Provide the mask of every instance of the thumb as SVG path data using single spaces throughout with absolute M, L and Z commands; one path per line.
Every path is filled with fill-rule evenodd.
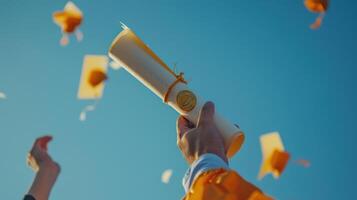
M 210 101 L 205 103 L 200 112 L 198 122 L 198 126 L 200 126 L 211 123 L 214 121 L 215 106 L 214 103 Z
M 47 151 L 48 147 L 48 143 L 53 139 L 53 137 L 49 135 L 45 135 L 47 136 L 43 136 L 37 139 L 35 143 L 35 147 L 36 146 L 43 150 Z

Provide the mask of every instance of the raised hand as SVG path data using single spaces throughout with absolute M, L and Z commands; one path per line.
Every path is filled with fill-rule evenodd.
M 190 164 L 200 157 L 200 155 L 207 153 L 211 153 L 215 154 L 220 157 L 225 161 L 228 162 L 226 155 L 226 151 L 223 138 L 215 124 L 214 119 L 215 107 L 212 102 L 207 102 L 202 108 L 200 112 L 198 122 L 196 126 L 181 115 L 177 121 L 177 143 L 185 158 L 188 162 Z

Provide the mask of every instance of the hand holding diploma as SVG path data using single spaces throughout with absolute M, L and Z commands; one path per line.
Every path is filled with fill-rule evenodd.
M 226 149 L 224 144 L 224 140 L 214 122 L 214 116 L 215 108 L 213 102 L 207 102 L 202 108 L 200 112 L 197 127 L 192 123 L 182 116 L 179 117 L 177 121 L 177 143 L 185 158 L 189 164 L 191 164 L 198 159 L 201 155 L 209 153 L 217 155 L 219 157 L 227 163 L 229 162 L 226 156 Z
M 205 101 L 201 98 L 187 86 L 187 82 L 184 78 L 183 73 L 177 74 L 174 72 L 129 28 L 123 25 L 124 30 L 116 37 L 111 46 L 109 52 L 109 56 L 136 78 L 149 89 L 179 113 L 194 124 L 198 125 L 198 120 L 199 113 Z M 231 157 L 238 152 L 244 141 L 244 135 L 242 131 L 232 123 L 229 122 L 217 113 L 216 112 L 212 119 L 223 138 L 227 157 Z
M 223 137 L 216 125 L 214 120 L 215 112 L 215 108 L 213 102 L 206 102 L 203 106 L 199 113 L 197 126 L 196 126 L 181 115 L 177 121 L 177 144 L 185 158 L 190 165 L 183 180 L 183 185 L 185 189 L 186 193 L 184 200 L 204 199 L 205 200 L 228 200 L 232 199 L 251 200 L 256 200 L 260 199 L 269 200 L 273 200 L 272 198 L 264 194 L 259 188 L 247 181 L 236 172 L 229 168 L 226 153 L 227 150 L 225 146 Z

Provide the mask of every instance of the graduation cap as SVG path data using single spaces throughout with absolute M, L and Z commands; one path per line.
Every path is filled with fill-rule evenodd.
M 63 46 L 68 44 L 69 43 L 68 34 L 76 33 L 75 34 L 76 36 L 78 41 L 82 40 L 83 36 L 83 35 L 78 28 L 82 22 L 83 18 L 83 15 L 81 11 L 73 2 L 69 1 L 65 6 L 63 11 L 57 11 L 53 13 L 53 20 L 61 29 L 63 33 L 63 35 L 60 42 Z
M 173 173 L 173 170 L 171 169 L 167 169 L 165 170 L 164 170 L 161 176 L 161 179 L 162 183 L 167 184 L 170 182 L 170 179 Z
M 107 80 L 107 73 L 108 57 L 104 55 L 86 55 L 84 58 L 82 72 L 79 87 L 78 94 L 78 98 L 81 99 L 99 99 L 102 97 L 105 84 L 105 80 Z
M 319 15 L 316 19 L 314 23 L 310 25 L 311 30 L 312 29 L 316 29 L 320 27 L 321 26 L 324 15 L 327 10 L 329 6 L 329 0 L 305 0 L 304 3 L 306 8 L 311 12 L 315 13 L 319 13 Z
M 289 160 L 290 156 L 290 154 L 284 150 L 284 147 L 282 141 L 278 132 L 273 132 L 271 133 L 265 134 L 260 137 L 260 141 L 261 145 L 263 158 L 260 170 L 258 177 L 258 179 L 262 179 L 266 174 L 271 173 L 275 177 L 273 178 L 278 178 L 284 170 Z
M 78 92 L 78 99 L 85 100 L 95 100 L 94 104 L 86 106 L 81 112 L 79 117 L 80 121 L 85 121 L 86 119 L 87 112 L 95 110 L 98 100 L 102 97 L 105 85 L 105 82 L 108 78 L 107 74 L 108 62 L 108 57 L 104 55 L 86 55 L 84 58 L 81 77 Z
M 0 91 L 0 99 L 6 99 L 7 98 L 6 94 Z

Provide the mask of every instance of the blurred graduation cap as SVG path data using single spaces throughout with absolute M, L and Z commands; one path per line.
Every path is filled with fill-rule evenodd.
M 107 75 L 108 57 L 104 55 L 86 55 L 84 58 L 82 72 L 79 87 L 78 94 L 78 98 L 81 99 L 99 99 L 102 97 L 104 88 L 105 86 L 105 79 L 106 81 L 108 79 Z
M 84 58 L 78 93 L 77 97 L 81 100 L 96 100 L 94 104 L 86 106 L 81 112 L 79 117 L 80 121 L 86 121 L 86 113 L 90 111 L 94 111 L 98 102 L 98 100 L 102 97 L 105 85 L 105 82 L 108 78 L 107 74 L 108 62 L 108 57 L 104 55 L 86 55 Z
M 6 99 L 7 98 L 6 94 L 0 91 L 0 99 Z
M 170 179 L 173 173 L 173 170 L 171 169 L 167 169 L 165 170 L 164 170 L 161 176 L 161 179 L 162 183 L 167 184 L 170 182 Z
M 57 11 L 53 13 L 53 20 L 61 29 L 63 33 L 63 35 L 60 41 L 60 44 L 64 46 L 68 44 L 69 43 L 68 34 L 76 33 L 75 34 L 76 36 L 78 41 L 82 41 L 83 35 L 79 29 L 78 28 L 82 22 L 83 18 L 83 15 L 81 11 L 73 2 L 69 1 L 65 6 L 63 11 Z
M 310 25 L 311 30 L 312 29 L 316 29 L 320 27 L 325 14 L 329 6 L 329 0 L 305 0 L 304 3 L 306 8 L 311 12 L 315 13 L 319 13 L 319 15 L 316 19 L 314 23 Z
M 271 173 L 275 177 L 273 178 L 278 178 L 284 170 L 289 160 L 290 156 L 290 154 L 284 150 L 284 147 L 282 141 L 278 132 L 273 132 L 271 133 L 265 134 L 260 137 L 260 141 L 261 145 L 263 158 L 260 170 L 258 177 L 258 179 L 262 179 L 266 174 Z

